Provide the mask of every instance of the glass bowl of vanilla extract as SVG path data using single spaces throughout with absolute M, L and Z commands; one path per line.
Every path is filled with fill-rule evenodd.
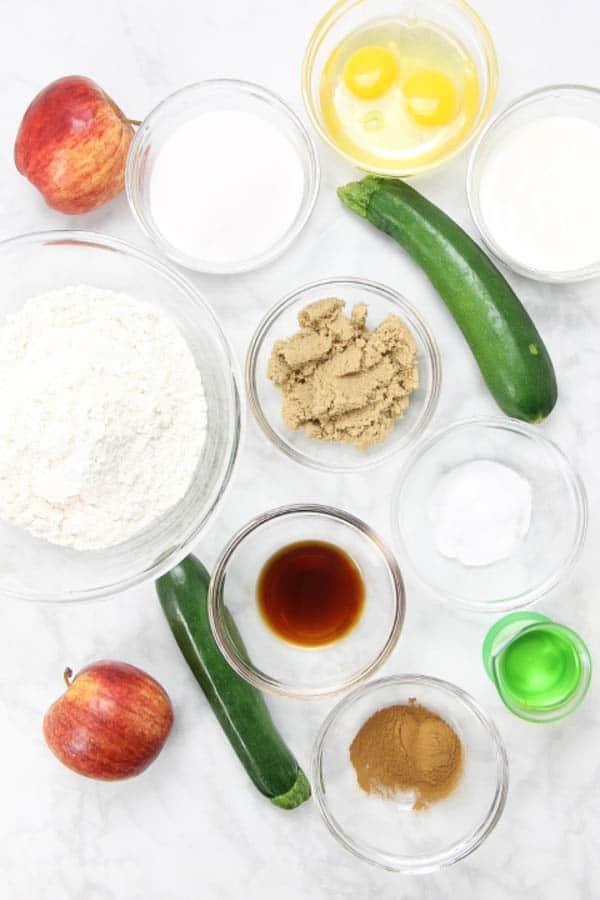
M 343 510 L 316 504 L 296 504 L 268 511 L 246 524 L 226 545 L 212 573 L 208 599 L 210 623 L 217 645 L 233 669 L 250 684 L 269 693 L 299 699 L 321 698 L 354 687 L 370 676 L 388 657 L 400 637 L 405 611 L 405 594 L 402 576 L 394 555 L 368 525 Z

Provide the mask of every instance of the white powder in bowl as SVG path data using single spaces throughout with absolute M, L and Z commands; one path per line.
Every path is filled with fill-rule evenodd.
M 532 120 L 500 138 L 487 157 L 480 184 L 480 205 L 482 217 L 493 239 L 504 253 L 525 267 L 543 272 L 554 273 L 573 271 L 598 263 L 600 259 L 600 234 L 597 223 L 600 200 L 600 125 L 576 116 L 557 115 Z
M 166 242 L 191 259 L 218 265 L 234 265 L 266 253 L 287 233 L 298 215 L 304 192 L 304 175 L 302 162 L 296 149 L 283 131 L 272 122 L 258 115 L 237 109 L 226 109 L 202 113 L 177 128 L 160 149 L 151 167 L 149 191 L 151 213 L 155 226 Z
M 515 551 L 528 532 L 531 518 L 532 492 L 530 483 L 510 467 L 492 460 L 481 459 L 460 464 L 443 475 L 435 486 L 429 502 L 428 515 L 433 527 L 435 542 L 439 553 L 448 558 L 457 560 L 465 566 L 484 566 L 509 558 Z
M 170 318 L 150 306 L 122 294 L 81 284 L 29 299 L 16 315 L 9 316 L 0 336 L 0 517 L 56 544 L 82 549 L 98 549 L 121 543 L 175 505 L 187 491 L 206 439 L 206 404 L 201 377 L 191 351 Z

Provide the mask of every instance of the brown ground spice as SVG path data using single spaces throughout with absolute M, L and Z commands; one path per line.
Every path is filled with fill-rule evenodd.
M 268 377 L 283 393 L 282 413 L 285 423 L 293 430 L 303 429 L 309 437 L 321 440 L 351 443 L 361 451 L 386 439 L 396 421 L 406 412 L 412 392 L 418 387 L 417 349 L 415 339 L 405 324 L 397 315 L 388 315 L 372 332 L 366 328 L 367 306 L 356 303 L 349 318 L 343 313 L 345 301 L 329 298 L 310 303 L 298 315 L 300 330 L 285 340 L 279 340 L 274 345 L 268 367 Z
M 455 789 L 461 777 L 463 765 L 463 751 L 460 739 L 451 726 L 437 714 L 417 704 L 412 697 L 407 705 L 396 705 L 380 709 L 364 723 L 350 746 L 350 756 L 360 786 L 365 792 L 391 796 L 399 792 L 414 791 L 416 800 L 412 809 L 418 810 L 446 797 Z

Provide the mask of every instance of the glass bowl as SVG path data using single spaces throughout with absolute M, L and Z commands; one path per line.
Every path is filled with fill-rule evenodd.
M 385 176 L 405 177 L 433 169 L 454 157 L 466 147 L 481 130 L 491 113 L 497 89 L 498 69 L 495 48 L 487 28 L 475 11 L 464 0 L 340 0 L 324 14 L 310 38 L 304 57 L 302 73 L 302 87 L 305 106 L 312 123 L 324 141 L 349 162 L 363 170 Z M 460 41 L 469 53 L 477 70 L 480 87 L 480 99 L 479 108 L 471 129 L 461 144 L 453 148 L 445 155 L 419 165 L 412 165 L 404 169 L 381 166 L 368 166 L 339 147 L 331 138 L 324 122 L 320 104 L 319 91 L 322 72 L 331 54 L 344 38 L 370 21 L 385 18 L 423 19 L 446 30 Z
M 348 472 L 366 469 L 383 462 L 410 445 L 424 432 L 436 409 L 441 383 L 441 360 L 436 342 L 426 323 L 416 309 L 397 292 L 381 284 L 358 278 L 344 277 L 326 279 L 305 285 L 291 292 L 271 308 L 260 323 L 250 343 L 246 361 L 246 386 L 251 409 L 265 435 L 281 450 L 297 462 L 316 469 L 340 472 Z M 369 309 L 367 324 L 372 329 L 391 313 L 400 317 L 410 329 L 417 343 L 420 386 L 412 395 L 405 415 L 396 422 L 386 441 L 360 452 L 351 445 L 322 441 L 307 437 L 302 430 L 293 431 L 285 425 L 282 415 L 282 392 L 267 377 L 268 361 L 274 344 L 277 340 L 288 337 L 298 330 L 298 314 L 307 304 L 328 297 L 336 297 L 346 301 L 346 314 L 355 303 L 365 303 Z
M 591 86 L 562 84 L 541 88 L 525 95 L 513 102 L 489 124 L 473 148 L 467 172 L 467 194 L 472 217 L 486 247 L 515 272 L 532 279 L 544 282 L 564 283 L 582 281 L 600 275 L 600 239 L 598 243 L 598 258 L 596 262 L 583 268 L 564 271 L 546 271 L 531 267 L 503 249 L 487 226 L 481 203 L 482 179 L 488 162 L 502 141 L 515 130 L 537 119 L 555 115 L 577 116 L 600 125 L 600 89 Z
M 257 84 L 233 79 L 213 79 L 187 86 L 166 98 L 146 117 L 137 131 L 131 145 L 126 166 L 126 191 L 130 206 L 140 226 L 165 254 L 183 266 L 203 272 L 224 274 L 245 272 L 259 267 L 271 261 L 284 252 L 305 226 L 313 209 L 318 192 L 320 177 L 319 161 L 312 137 L 296 113 L 277 95 Z M 304 171 L 304 192 L 295 220 L 277 242 L 258 256 L 237 259 L 224 263 L 193 257 L 174 246 L 164 237 L 153 217 L 150 200 L 150 184 L 152 169 L 158 153 L 177 128 L 200 114 L 224 109 L 235 109 L 259 116 L 274 124 L 286 135 L 298 153 Z M 199 171 L 199 178 L 210 178 L 210 173 Z
M 248 682 L 263 691 L 297 699 L 313 699 L 336 693 L 355 685 L 367 678 L 386 660 L 398 640 L 404 619 L 405 597 L 402 577 L 395 558 L 378 536 L 365 523 L 345 512 L 317 504 L 298 504 L 272 510 L 250 521 L 227 544 L 214 568 L 209 589 L 208 603 L 211 628 L 219 648 L 233 669 Z M 301 647 L 287 642 L 275 635 L 265 623 L 258 608 L 256 593 L 257 582 L 263 566 L 274 553 L 292 543 L 305 540 L 330 542 L 345 551 L 359 568 L 365 587 L 365 599 L 362 614 L 356 625 L 345 637 L 329 645 L 314 647 Z M 245 646 L 245 652 L 239 648 L 239 636 L 231 631 L 231 618 Z
M 420 582 L 441 599 L 465 608 L 494 613 L 519 609 L 532 605 L 551 590 L 573 566 L 582 549 L 587 527 L 587 500 L 582 482 L 561 450 L 535 427 L 507 418 L 476 418 L 449 425 L 416 447 L 400 473 L 392 500 L 392 526 L 399 556 L 410 565 Z M 487 565 L 468 565 L 442 555 L 435 546 L 429 502 L 440 479 L 456 466 L 476 460 L 491 460 L 508 466 L 528 481 L 532 490 L 531 520 L 527 533 L 509 557 Z
M 160 576 L 184 557 L 214 512 L 230 480 L 237 453 L 240 431 L 240 403 L 235 363 L 227 340 L 212 310 L 196 289 L 172 268 L 126 242 L 91 232 L 65 230 L 25 235 L 0 242 L 0 292 L 3 315 L 17 312 L 30 297 L 70 285 L 85 284 L 121 291 L 162 310 L 172 318 L 193 353 L 205 387 L 208 421 L 206 442 L 193 479 L 187 493 L 172 510 L 122 544 L 102 550 L 80 551 L 47 543 L 14 526 L 0 522 L 0 596 L 43 601 L 64 601 L 89 599 L 109 595 Z
M 313 753 L 312 780 L 314 796 L 327 828 L 340 844 L 356 857 L 383 868 L 408 874 L 429 873 L 457 862 L 477 849 L 489 835 L 503 814 L 508 788 L 508 763 L 506 751 L 497 729 L 477 703 L 463 690 L 443 680 L 419 675 L 398 675 L 372 682 L 354 691 L 339 702 L 326 718 L 317 737 Z M 385 798 L 366 793 L 359 787 L 349 754 L 349 747 L 364 722 L 379 709 L 397 704 L 406 704 L 412 698 L 450 723 L 461 740 L 464 756 L 462 775 L 455 790 L 448 797 L 418 811 L 413 810 L 414 797 L 408 794 Z

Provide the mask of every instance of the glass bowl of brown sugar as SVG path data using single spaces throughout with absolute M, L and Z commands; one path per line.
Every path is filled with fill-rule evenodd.
M 249 405 L 262 432 L 280 450 L 299 464 L 323 471 L 355 472 L 379 465 L 411 447 L 425 431 L 436 411 L 441 385 L 441 358 L 434 336 L 418 310 L 398 292 L 382 284 L 355 277 L 338 277 L 312 282 L 290 292 L 267 312 L 254 333 L 247 355 L 245 376 Z M 402 336 L 408 334 L 414 352 L 412 382 L 407 384 L 407 370 L 401 364 L 388 383 L 383 370 L 403 358 Z M 330 310 L 319 317 L 315 313 L 316 304 L 342 302 L 342 310 L 336 321 Z M 273 357 L 279 357 L 280 366 L 274 368 Z M 289 377 L 282 377 L 281 364 Z M 362 322 L 360 310 L 367 315 Z
M 337 704 L 325 720 L 314 746 L 312 777 L 314 796 L 325 824 L 337 841 L 354 856 L 388 870 L 412 874 L 426 874 L 456 863 L 479 847 L 497 824 L 505 806 L 508 784 L 508 759 L 500 734 L 482 709 L 465 691 L 441 679 L 419 675 L 398 675 L 371 682 L 353 691 Z

